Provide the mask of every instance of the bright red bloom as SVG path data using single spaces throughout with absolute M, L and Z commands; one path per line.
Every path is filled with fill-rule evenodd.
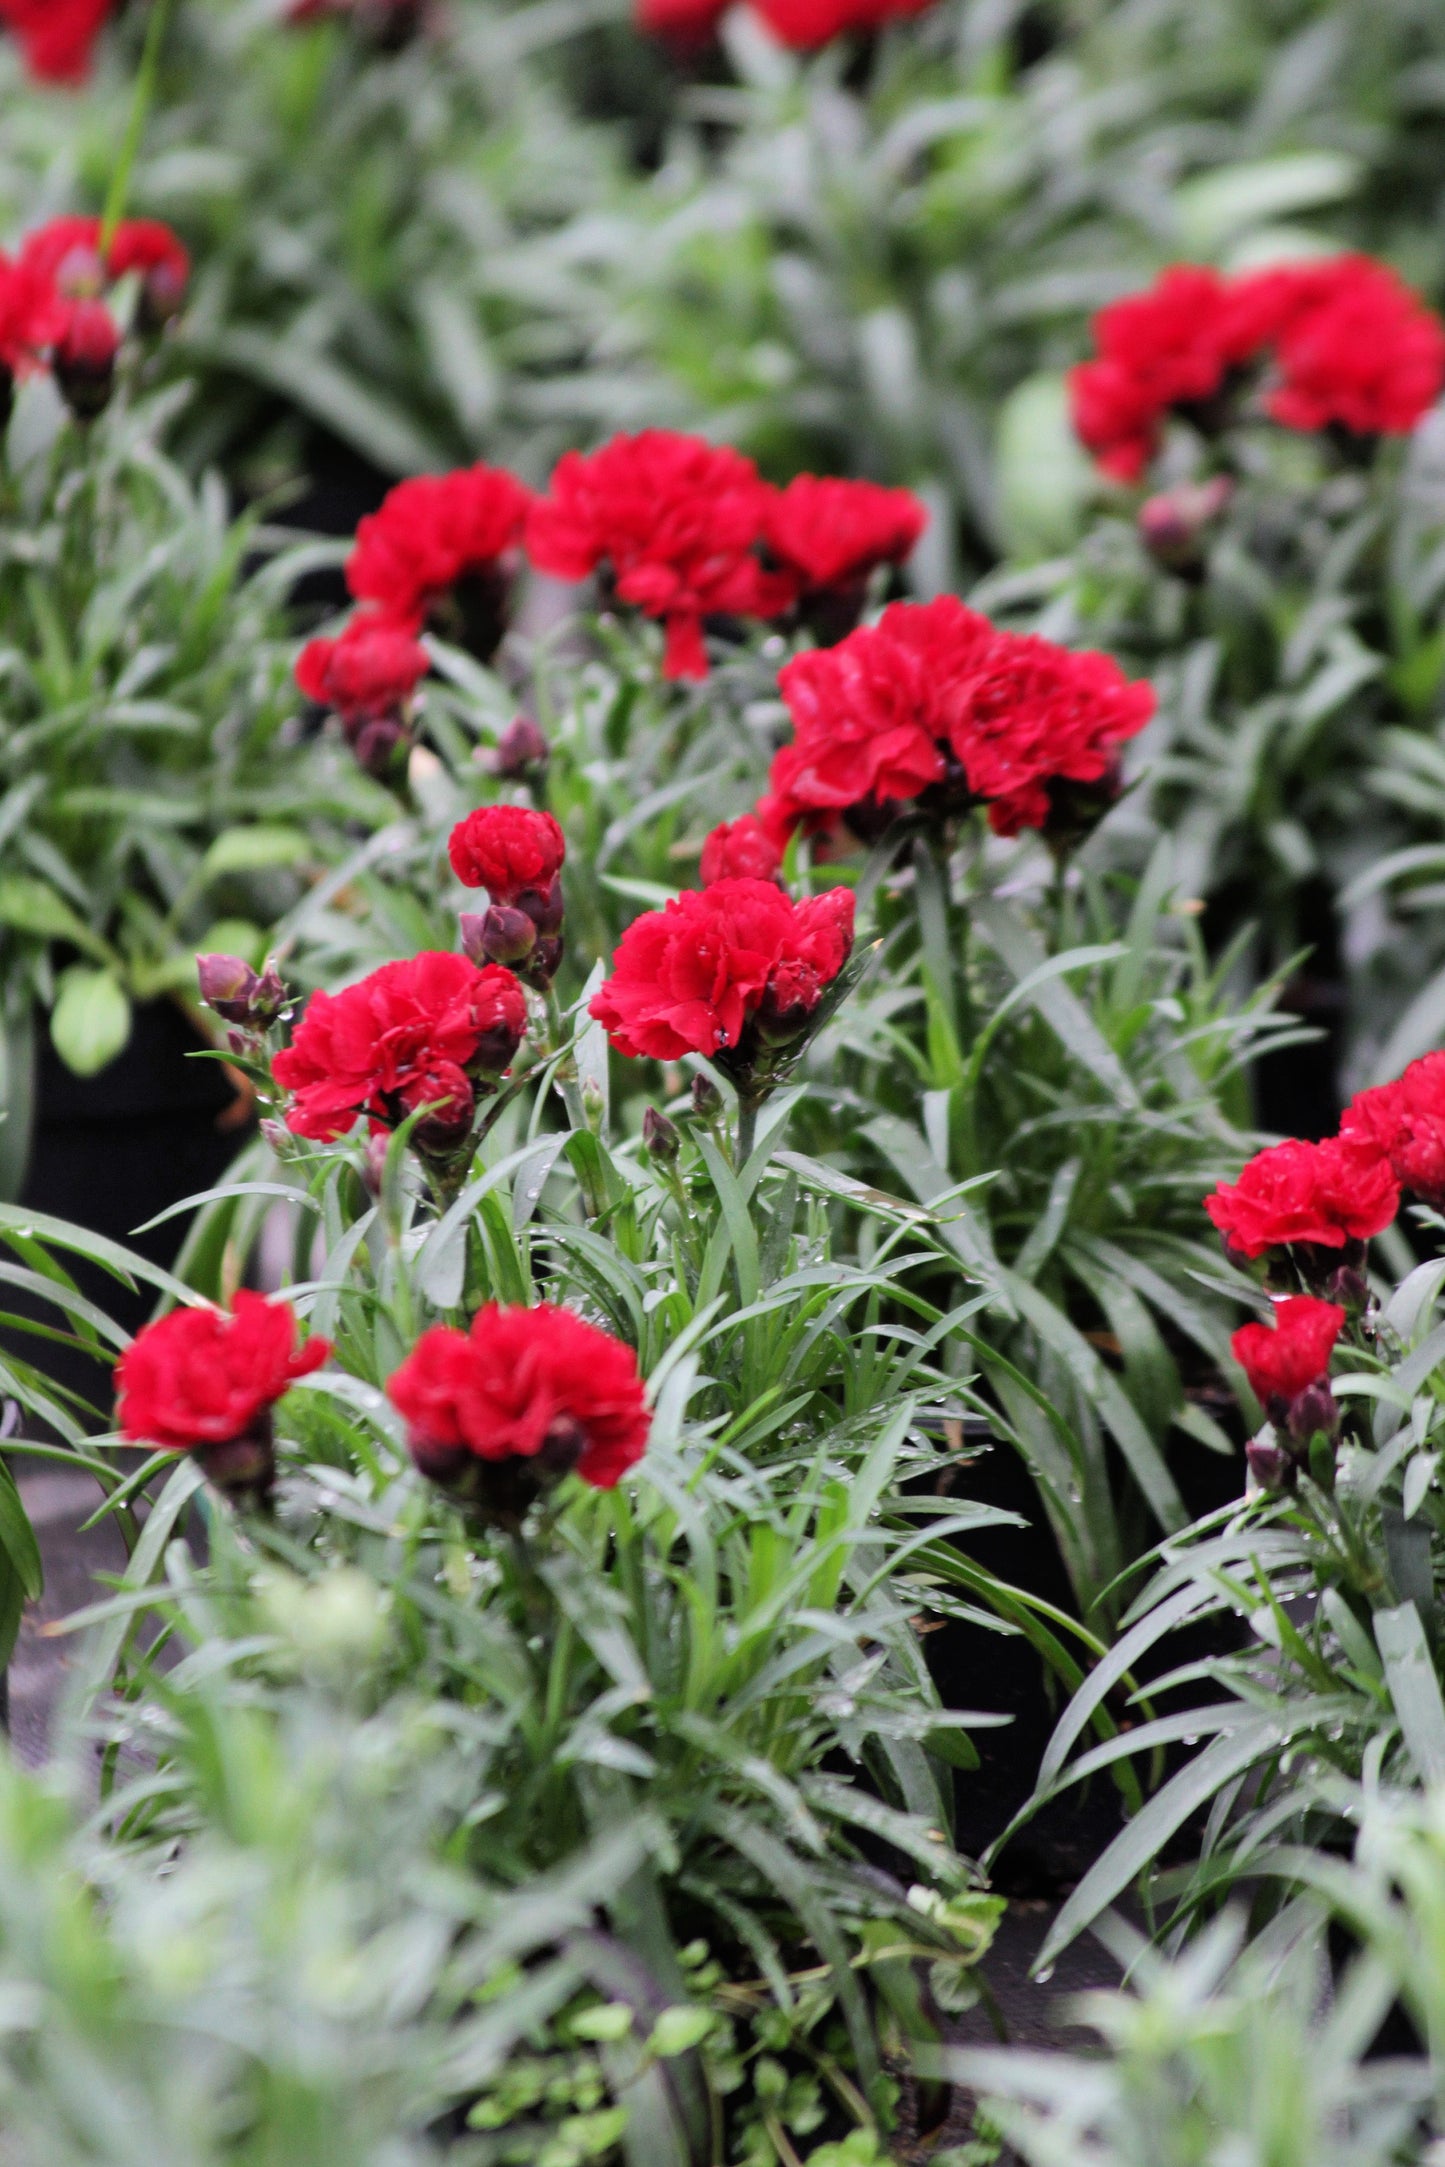
M 328 1341 L 314 1336 L 297 1347 L 297 1319 L 289 1305 L 243 1289 L 236 1294 L 231 1314 L 209 1306 L 176 1309 L 140 1332 L 120 1360 L 115 1372 L 120 1430 L 128 1440 L 174 1451 L 230 1442 L 243 1436 L 296 1381 L 324 1364 L 331 1350 Z
M 353 720 L 391 716 L 405 706 L 431 665 L 425 649 L 404 629 L 378 613 L 362 612 L 352 619 L 338 638 L 315 638 L 304 647 L 294 669 L 297 683 L 304 696 Z
M 94 45 L 112 11 L 115 0 L 0 0 L 0 23 L 19 41 L 28 71 L 38 80 L 60 84 L 81 84 L 89 75 Z
M 797 477 L 768 501 L 763 535 L 772 553 L 807 592 L 858 585 L 876 566 L 902 562 L 916 545 L 928 522 L 927 508 L 908 490 L 884 487 L 867 481 L 828 478 L 805 474 Z
M 1144 728 L 1156 708 L 1154 689 L 1147 682 L 1127 680 L 1111 657 L 1092 651 L 1073 652 L 1044 639 L 1000 633 L 951 701 L 950 742 L 973 794 L 988 801 L 990 825 L 1001 835 L 1012 836 L 1025 827 L 1043 827 L 1051 812 L 1050 785 L 1060 782 L 1088 785 L 1105 781 L 1117 767 L 1120 745 Z
M 277 1083 L 293 1097 L 285 1119 L 294 1134 L 323 1141 L 345 1134 L 359 1114 L 368 1114 L 374 1126 L 393 1127 L 419 1106 L 440 1103 L 449 1128 L 459 1134 L 471 1121 L 476 1077 L 498 1075 L 507 1068 L 526 1029 L 525 997 L 513 973 L 495 964 L 479 968 L 462 955 L 429 950 L 411 959 L 387 964 L 336 996 L 315 992 L 289 1048 L 276 1055 L 272 1070 Z
M 1232 1334 L 1231 1345 L 1236 1359 L 1243 1368 L 1256 1397 L 1268 1410 L 1273 1402 L 1287 1406 L 1328 1374 L 1331 1353 L 1348 1316 L 1341 1306 L 1309 1296 L 1295 1296 L 1277 1303 L 1273 1328 L 1252 1321 Z
M 612 1488 L 645 1454 L 651 1421 L 633 1349 L 559 1305 L 504 1307 L 492 1301 L 479 1310 L 468 1332 L 437 1326 L 423 1334 L 409 1357 L 387 1383 L 387 1393 L 408 1423 L 412 1451 L 425 1472 L 461 1452 L 483 1461 L 552 1459 L 596 1488 Z
M 1111 303 L 1095 317 L 1093 326 L 1098 358 L 1071 371 L 1069 385 L 1075 430 L 1106 471 L 1123 480 L 1136 479 L 1157 449 L 1161 420 L 1172 407 L 1210 398 L 1219 390 L 1245 335 L 1230 313 L 1226 283 L 1217 272 L 1200 266 L 1176 265 L 1165 271 L 1150 290 Z
M 702 847 L 700 869 L 703 884 L 707 886 L 724 879 L 774 880 L 781 866 L 781 855 L 761 822 L 753 815 L 743 815 L 734 822 L 721 824 L 712 830 Z
M 106 269 L 114 281 L 133 273 L 141 277 L 145 297 L 153 320 L 164 321 L 177 312 L 184 298 L 190 274 L 190 257 L 184 245 L 168 225 L 155 220 L 132 220 L 119 223 L 106 256 Z
M 462 577 L 491 569 L 519 544 L 532 494 L 507 471 L 480 465 L 441 476 L 419 476 L 402 482 L 390 491 L 377 512 L 362 519 L 345 573 L 353 596 L 378 604 L 386 614 L 416 630 L 434 602 Z
M 475 810 L 453 828 L 448 847 L 452 868 L 464 886 L 486 889 L 493 903 L 511 907 L 526 893 L 547 894 L 559 875 L 566 856 L 565 837 L 556 819 L 549 813 L 511 805 L 495 805 Z
M 729 4 L 729 0 L 636 0 L 635 14 L 638 27 L 647 34 L 660 38 L 683 51 L 696 48 L 706 43 Z
M 846 32 L 876 29 L 895 19 L 906 19 L 924 11 L 934 0 L 753 0 L 753 5 L 780 43 L 796 50 L 814 50 Z
M 998 636 L 990 622 L 948 595 L 926 605 L 895 604 L 885 611 L 877 626 L 859 628 L 833 648 L 806 651 L 781 670 L 779 684 L 794 724 L 795 740 L 776 755 L 770 773 L 770 793 L 759 812 L 770 833 L 780 836 L 801 823 L 813 829 L 829 826 L 852 807 L 884 805 L 911 798 L 945 777 L 950 695 Z
M 1384 1154 L 1399 1184 L 1438 1210 L 1445 1207 L 1445 1052 L 1435 1052 L 1411 1064 L 1397 1081 L 1356 1094 L 1340 1124 L 1342 1138 Z
M 796 906 L 770 880 L 724 879 L 701 891 L 689 891 L 633 922 L 615 952 L 612 976 L 593 998 L 589 1009 L 624 1055 L 674 1060 L 689 1052 L 714 1055 L 737 1047 L 746 1026 L 756 1018 L 765 1031 L 781 1016 L 796 1036 L 846 961 L 852 945 L 854 901 L 851 891 L 842 888 Z
M 1203 1206 L 1229 1248 L 1252 1260 L 1277 1247 L 1298 1243 L 1338 1249 L 1348 1242 L 1367 1240 L 1392 1222 L 1399 1208 L 1399 1191 L 1388 1160 L 1378 1150 L 1341 1137 L 1317 1143 L 1293 1139 L 1262 1151 L 1245 1166 L 1236 1184 L 1220 1184 Z
M 65 328 L 66 307 L 55 292 L 52 281 L 36 273 L 33 268 L 0 254 L 0 364 L 16 376 L 29 373 L 40 367 L 45 352 Z
M 1445 327 L 1389 267 L 1362 256 L 1347 256 L 1300 268 L 1279 287 L 1293 302 L 1279 336 L 1276 357 L 1281 383 L 1265 400 L 1271 416 L 1288 427 L 1311 432 L 1336 423 L 1360 435 L 1408 433 L 1436 400 L 1445 381 Z
M 606 562 L 619 599 L 664 622 L 667 634 L 664 674 L 671 678 L 705 678 L 708 669 L 701 623 L 713 613 L 771 617 L 791 600 L 791 582 L 765 571 L 754 551 L 763 527 L 768 494 L 752 462 L 733 450 L 667 430 L 648 430 L 634 436 L 619 435 L 592 454 L 565 453 L 553 473 L 549 497 L 534 503 L 527 523 L 526 548 L 537 567 L 564 579 L 582 579 Z

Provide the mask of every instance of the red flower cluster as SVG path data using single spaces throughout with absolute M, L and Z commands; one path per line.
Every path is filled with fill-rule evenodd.
M 61 84 L 79 84 L 89 76 L 94 46 L 115 5 L 115 0 L 0 0 L 0 24 L 19 42 L 28 72 L 39 81 Z
M 789 605 L 791 584 L 765 571 L 754 549 L 763 522 L 764 486 L 752 462 L 731 449 L 665 430 L 647 430 L 634 437 L 618 436 L 593 454 L 565 453 L 552 476 L 549 497 L 534 506 L 527 525 L 528 554 L 541 569 L 564 579 L 582 579 L 606 562 L 619 599 L 664 622 L 667 637 L 664 673 L 671 678 L 704 678 L 708 668 L 701 623 L 708 614 L 771 616 Z
M 1445 328 L 1389 268 L 1361 255 L 1283 266 L 1229 279 L 1201 266 L 1174 265 L 1146 292 L 1109 305 L 1094 320 L 1097 357 L 1072 371 L 1070 389 L 1075 429 L 1107 473 L 1127 482 L 1137 478 L 1157 450 L 1164 418 L 1172 410 L 1195 410 L 1198 417 L 1234 389 L 1243 369 L 1266 366 L 1265 411 L 1286 427 L 1313 432 L 1334 423 L 1359 435 L 1407 432 L 1433 403 L 1445 381 Z
M 1341 1136 L 1350 1142 L 1382 1155 L 1400 1186 L 1438 1210 L 1445 1209 L 1445 1052 L 1435 1052 L 1411 1064 L 1397 1081 L 1359 1093 L 1352 1101 L 1341 1122 Z
M 401 752 L 410 744 L 406 712 L 417 686 L 430 668 L 430 657 L 408 630 L 376 611 L 360 611 L 337 638 L 317 637 L 306 644 L 295 666 L 297 686 L 307 698 L 338 713 L 344 735 L 364 770 L 385 778 Z
M 243 1290 L 236 1294 L 232 1314 L 208 1306 L 177 1309 L 142 1330 L 121 1358 L 115 1372 L 120 1430 L 127 1440 L 174 1451 L 231 1443 L 251 1432 L 295 1381 L 323 1365 L 331 1350 L 328 1341 L 314 1336 L 298 1348 L 295 1316 L 289 1305 Z
M 752 462 L 731 449 L 670 431 L 652 430 L 616 438 L 591 455 L 566 453 L 553 474 L 549 496 L 534 506 L 527 525 L 527 550 L 538 567 L 565 579 L 580 579 L 605 565 L 618 599 L 665 623 L 667 638 L 664 673 L 672 679 L 707 676 L 703 621 L 711 615 L 778 617 L 819 594 L 849 593 L 856 609 L 863 582 L 875 567 L 902 560 L 922 530 L 927 511 L 904 491 L 881 490 L 868 483 L 801 477 L 781 493 L 763 482 Z
M 925 605 L 893 604 L 875 626 L 860 628 L 835 648 L 804 653 L 785 666 L 779 682 L 794 722 L 795 740 L 776 755 L 759 813 L 771 835 L 781 838 L 800 825 L 814 831 L 832 829 L 843 818 L 864 838 L 875 832 L 891 807 L 939 789 L 951 807 L 982 800 L 997 833 L 1008 835 L 1071 817 L 1078 808 L 1065 806 L 1068 785 L 1094 792 L 1111 789 L 1122 744 L 1145 726 L 1156 704 L 1151 686 L 1127 680 L 1108 656 L 1070 652 L 1041 639 L 1003 632 L 950 596 Z
M 63 216 L 29 234 L 14 259 L 0 253 L 0 376 L 8 380 L 49 366 L 73 411 L 85 418 L 100 412 L 110 397 L 120 333 L 102 297 L 108 285 L 134 271 L 142 278 L 143 323 L 153 329 L 175 312 L 183 298 L 189 271 L 188 253 L 170 229 L 154 221 L 123 222 L 102 255 L 100 219 Z
M 511 964 L 528 983 L 545 992 L 562 961 L 564 906 L 560 875 L 566 852 L 562 830 L 552 814 L 511 805 L 498 805 L 476 810 L 454 828 L 449 843 L 450 861 L 463 886 L 485 888 L 491 903 L 486 913 L 462 915 L 461 926 L 464 947 L 473 960 Z
M 528 1493 L 495 1486 L 497 1463 L 526 1462 L 526 1468 L 499 1471 L 530 1476 L 533 1490 L 574 1470 L 593 1487 L 612 1488 L 646 1451 L 650 1422 L 634 1351 L 561 1306 L 505 1307 L 490 1302 L 477 1313 L 468 1332 L 438 1326 L 426 1332 L 386 1388 L 407 1423 L 411 1451 L 421 1471 L 448 1488 L 482 1502 L 523 1505 Z
M 390 619 L 416 631 L 437 603 L 464 577 L 491 574 L 505 576 L 506 562 L 520 541 L 532 494 L 507 471 L 479 465 L 440 476 L 419 476 L 393 487 L 377 512 L 361 520 L 346 571 L 348 589 L 356 599 L 373 603 Z
M 1236 1184 L 1221 1184 L 1205 1201 L 1205 1209 L 1232 1252 L 1253 1260 L 1273 1249 L 1297 1244 L 1334 1250 L 1371 1238 L 1395 1219 L 1400 1192 L 1388 1161 L 1375 1147 L 1337 1136 L 1320 1143 L 1290 1140 L 1260 1152 L 1244 1168 Z
M 315 992 L 291 1043 L 273 1062 L 274 1080 L 293 1097 L 285 1121 L 294 1134 L 325 1142 L 345 1133 L 359 1114 L 368 1115 L 373 1129 L 395 1127 L 410 1113 L 427 1104 L 436 1109 L 414 1133 L 420 1149 L 443 1153 L 470 1134 L 478 1088 L 507 1070 L 526 1027 L 525 997 L 513 973 L 494 964 L 480 969 L 463 956 L 431 950 L 409 960 L 386 964 L 337 996 Z
M 559 876 L 567 852 L 561 827 L 552 814 L 511 805 L 496 805 L 475 810 L 453 829 L 449 841 L 449 857 L 456 876 L 468 888 L 484 888 L 495 904 L 517 905 L 527 896 L 546 896 Z
M 593 998 L 589 1009 L 624 1055 L 674 1060 L 688 1053 L 749 1058 L 745 1037 L 778 1049 L 796 1042 L 806 1031 L 826 988 L 840 973 L 853 945 L 854 897 L 843 887 L 797 906 L 769 880 L 730 878 L 682 895 L 632 922 L 615 953 L 612 976 Z
M 865 32 L 881 28 L 890 20 L 911 18 L 933 4 L 933 0 L 752 0 L 752 5 L 780 43 L 798 50 L 813 50 L 850 31 Z M 699 44 L 711 35 L 729 0 L 638 0 L 637 17 L 641 28 L 653 35 L 663 37 L 685 48 Z
M 781 865 L 781 855 L 759 819 L 753 815 L 745 815 L 731 823 L 723 823 L 712 830 L 702 847 L 700 867 L 701 877 L 705 887 L 726 879 L 775 880 Z
M 1331 1354 L 1348 1315 L 1339 1305 L 1308 1296 L 1286 1298 L 1277 1305 L 1272 1328 L 1254 1321 L 1239 1328 L 1232 1336 L 1231 1347 L 1256 1396 L 1272 1420 L 1286 1421 L 1291 1404 L 1328 1375 Z

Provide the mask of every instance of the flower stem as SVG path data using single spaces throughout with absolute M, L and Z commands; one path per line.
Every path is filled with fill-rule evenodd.
M 550 1052 L 555 1056 L 560 1055 L 555 1073 L 556 1082 L 564 1102 L 570 1127 L 583 1135 L 592 1134 L 583 1102 L 576 1065 L 555 989 L 549 984 L 544 995 L 550 1038 Z M 605 1195 L 600 1195 L 585 1162 L 577 1170 L 586 1215 L 590 1220 L 599 1217 L 606 1204 Z
M 740 1096 L 738 1107 L 737 1146 L 736 1162 L 739 1172 L 748 1162 L 754 1149 L 757 1117 L 761 1101 L 754 1098 Z
M 111 179 L 104 208 L 98 252 L 104 257 L 124 214 L 134 166 L 158 80 L 161 51 L 174 0 L 153 0 L 121 153 Z

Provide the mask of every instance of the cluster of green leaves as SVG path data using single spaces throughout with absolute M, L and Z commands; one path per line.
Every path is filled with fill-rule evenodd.
M 6 689 L 0 731 L 0 962 L 5 1184 L 13 1195 L 26 1159 L 36 1015 L 48 1012 L 55 1049 L 77 1074 L 95 1074 L 126 1044 L 133 1004 L 171 995 L 195 1003 L 194 952 L 211 946 L 261 959 L 270 927 L 346 833 L 386 820 L 393 804 L 336 745 L 303 734 L 291 674 L 285 596 L 310 560 L 304 548 L 286 550 L 253 516 L 233 521 L 218 482 L 190 483 L 160 447 L 183 393 L 118 402 L 84 433 L 66 418 L 47 380 L 26 384 L 12 423 L 0 495 L 0 666 Z
M 1350 1345 L 1348 1371 L 1334 1381 L 1347 1424 L 1333 1478 L 1303 1473 L 1293 1493 L 1258 1496 L 1166 1544 L 1157 1570 L 1122 1619 L 1120 1637 L 1062 1718 L 1044 1759 L 1038 1799 L 1126 1758 L 1193 1747 L 1068 1899 L 1043 1961 L 1137 1879 L 1182 1922 L 1208 1912 L 1231 1887 L 1258 1874 L 1289 1873 L 1308 1847 L 1329 1851 L 1349 1819 L 1347 1783 L 1358 1778 L 1428 1788 L 1445 1779 L 1445 1716 L 1438 1622 L 1445 1512 L 1438 1481 L 1441 1424 L 1445 1417 L 1445 1326 L 1439 1309 L 1445 1262 L 1437 1258 L 1412 1268 Z M 1141 1710 L 1120 1739 L 1078 1752 L 1084 1728 L 1110 1699 Z M 1197 1857 L 1182 1867 L 1161 1864 L 1167 1845 L 1204 1816 Z M 1176 1635 L 1204 1626 L 1210 1653 L 1175 1651 Z M 1155 1674 L 1146 1690 L 1134 1682 L 1140 1666 Z

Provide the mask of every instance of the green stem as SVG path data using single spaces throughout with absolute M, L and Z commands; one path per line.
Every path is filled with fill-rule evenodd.
M 549 985 L 544 996 L 550 1036 L 549 1052 L 554 1056 L 561 1055 L 555 1071 L 555 1081 L 564 1101 L 570 1129 L 585 1135 L 592 1133 L 583 1102 L 576 1066 L 555 989 Z M 605 1195 L 599 1195 L 590 1175 L 577 1168 L 585 1213 L 589 1221 L 598 1218 L 606 1205 Z
M 174 0 L 153 0 L 121 153 L 111 179 L 104 208 L 98 251 L 104 258 L 125 211 L 133 170 L 158 80 L 161 49 Z
M 738 1104 L 737 1148 L 737 1165 L 739 1172 L 746 1166 L 754 1150 L 757 1117 L 761 1101 L 740 1096 Z

